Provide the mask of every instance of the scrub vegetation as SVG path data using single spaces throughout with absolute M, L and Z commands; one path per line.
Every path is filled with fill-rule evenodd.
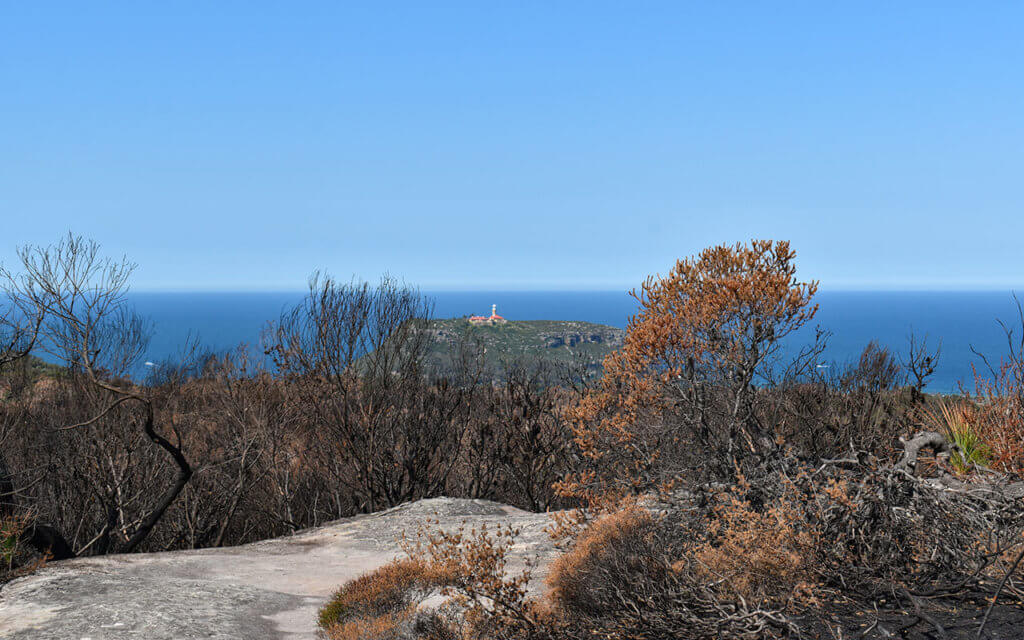
M 786 242 L 762 241 L 713 247 L 644 282 L 634 293 L 641 307 L 596 378 L 573 364 L 508 357 L 495 377 L 493 356 L 471 331 L 451 336 L 444 366 L 438 366 L 430 304 L 416 290 L 393 280 L 345 283 L 315 274 L 305 299 L 270 325 L 260 344 L 214 354 L 193 343 L 143 381 L 133 377 L 152 329 L 125 301 L 133 264 L 103 256 L 95 243 L 70 235 L 53 247 L 23 247 L 19 264 L 0 272 L 4 287 L 0 363 L 0 571 L 8 578 L 49 559 L 230 545 L 273 537 L 342 517 L 439 495 L 489 499 L 536 511 L 558 511 L 551 534 L 564 553 L 550 566 L 543 595 L 530 590 L 531 572 L 511 572 L 505 560 L 517 534 L 511 530 L 457 531 L 430 525 L 406 543 L 406 556 L 341 587 L 319 616 L 324 637 L 337 638 L 851 638 L 1004 637 L 1024 623 L 1024 342 L 1007 328 L 1009 351 L 999 361 L 981 360 L 975 381 L 957 397 L 933 398 L 925 390 L 939 353 L 913 338 L 902 355 L 869 343 L 857 362 L 820 368 L 828 335 L 820 332 L 796 354 L 781 345 L 814 323 L 816 282 L 798 278 L 794 252 Z M 30 354 L 43 355 L 59 367 L 40 367 Z
M 557 484 L 559 495 L 577 506 L 561 514 L 555 534 L 567 550 L 551 565 L 544 596 L 532 598 L 493 570 L 508 547 L 484 536 L 450 542 L 411 550 L 410 558 L 436 577 L 462 617 L 438 610 L 411 612 L 397 638 L 760 638 L 1014 637 L 1024 623 L 1024 487 L 1018 475 L 1019 446 L 1024 440 L 1019 352 L 1012 350 L 990 383 L 979 379 L 977 393 L 954 399 L 931 398 L 923 391 L 937 355 L 915 340 L 902 360 L 871 344 L 849 368 L 823 377 L 817 365 L 824 335 L 789 362 L 781 361 L 780 340 L 813 320 L 816 283 L 797 279 L 792 249 L 784 242 L 756 241 L 746 245 L 716 247 L 678 263 L 666 277 L 649 278 L 635 295 L 641 304 L 622 347 L 605 360 L 604 375 L 565 413 L 565 426 L 572 432 L 571 468 Z M 339 633 L 353 628 L 324 621 L 327 637 L 374 637 Z M 393 568 L 387 567 L 361 580 L 384 579 Z

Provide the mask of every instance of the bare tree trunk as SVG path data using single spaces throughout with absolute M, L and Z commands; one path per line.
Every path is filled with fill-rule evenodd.
M 131 552 L 147 537 L 171 504 L 172 504 L 188 483 L 193 473 L 191 468 L 181 449 L 158 434 L 154 428 L 153 406 L 148 401 L 144 401 L 146 405 L 146 418 L 144 431 L 148 438 L 168 453 L 178 468 L 177 476 L 172 486 L 167 489 L 157 504 L 143 520 L 128 541 L 123 551 Z
M 894 468 L 914 473 L 916 468 L 917 458 L 921 449 L 929 448 L 933 450 L 937 456 L 949 456 L 953 450 L 946 438 L 940 433 L 932 431 L 925 431 L 919 433 L 909 440 L 901 439 L 904 445 L 904 455 Z
M 0 518 L 12 516 L 14 512 L 14 489 L 13 480 L 3 456 L 0 454 Z
M 231 503 L 221 523 L 218 534 L 212 546 L 217 547 L 222 546 L 223 540 L 228 527 L 236 511 L 244 491 L 245 484 L 248 478 L 248 471 L 246 457 L 249 450 L 246 450 L 241 457 L 237 483 Z

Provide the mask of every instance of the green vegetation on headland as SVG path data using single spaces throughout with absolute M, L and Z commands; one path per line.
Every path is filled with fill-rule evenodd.
M 35 381 L 43 378 L 56 377 L 61 375 L 67 370 L 59 365 L 47 362 L 35 356 L 30 355 L 20 359 L 4 368 L 0 373 L 0 377 L 5 378 L 9 378 L 19 376 L 30 381 Z
M 625 332 L 615 327 L 580 321 L 556 321 L 550 320 L 512 321 L 502 324 L 473 325 L 465 318 L 431 320 L 428 326 L 433 338 L 427 353 L 427 362 L 443 371 L 453 368 L 460 344 L 482 347 L 485 370 L 498 377 L 504 366 L 513 362 L 541 362 L 560 367 L 573 366 L 585 367 L 590 374 L 599 372 L 605 357 L 623 344 Z
M 26 357 L 26 367 L 30 375 L 33 379 L 37 378 L 57 376 L 62 374 L 65 370 L 62 366 L 44 361 L 40 358 L 33 356 Z

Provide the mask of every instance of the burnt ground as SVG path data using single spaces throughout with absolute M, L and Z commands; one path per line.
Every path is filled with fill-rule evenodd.
M 521 530 L 508 567 L 517 572 L 528 561 L 538 561 L 530 588 L 539 593 L 545 566 L 556 553 L 545 529 L 551 521 L 546 514 L 534 514 L 487 501 L 438 498 L 404 505 L 382 512 L 345 519 L 292 536 L 232 548 L 106 556 L 53 563 L 34 574 L 11 582 L 0 589 L 0 638 L 7 640 L 102 640 L 203 638 L 225 640 L 310 640 L 316 637 L 316 612 L 340 585 L 401 555 L 399 541 L 403 533 L 414 535 L 420 526 L 435 519 L 448 528 L 510 525 Z M 887 610 L 891 603 L 879 602 L 879 612 L 859 612 L 846 605 L 830 605 L 830 614 L 817 622 L 803 621 L 816 638 L 882 640 L 895 637 L 910 640 L 976 638 L 987 601 L 919 600 L 920 616 L 903 603 L 898 610 Z M 1024 640 L 1024 608 L 1007 604 L 994 607 L 983 636 L 991 640 Z
M 898 638 L 908 640 L 976 639 L 989 602 L 978 599 L 943 599 L 927 600 L 919 598 L 916 611 L 911 603 L 900 603 L 899 609 L 887 608 L 883 602 L 877 611 L 856 611 L 847 606 L 832 607 L 832 613 L 808 625 L 814 628 L 814 635 L 819 638 L 881 640 Z M 997 604 L 992 610 L 986 623 L 982 637 L 987 640 L 1024 640 L 1024 607 L 1013 604 Z

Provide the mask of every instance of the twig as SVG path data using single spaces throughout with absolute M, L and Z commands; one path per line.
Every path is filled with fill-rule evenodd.
M 1024 549 L 1022 549 L 1011 566 L 1001 580 L 991 602 L 987 608 L 976 637 L 980 639 L 992 611 L 1006 583 L 1012 574 L 1014 573 L 1024 557 Z
M 942 638 L 949 638 L 949 637 L 942 625 L 938 621 L 928 614 L 923 611 L 918 601 L 907 589 L 903 589 L 904 594 L 909 598 L 915 609 L 915 617 L 932 625 L 940 635 Z

